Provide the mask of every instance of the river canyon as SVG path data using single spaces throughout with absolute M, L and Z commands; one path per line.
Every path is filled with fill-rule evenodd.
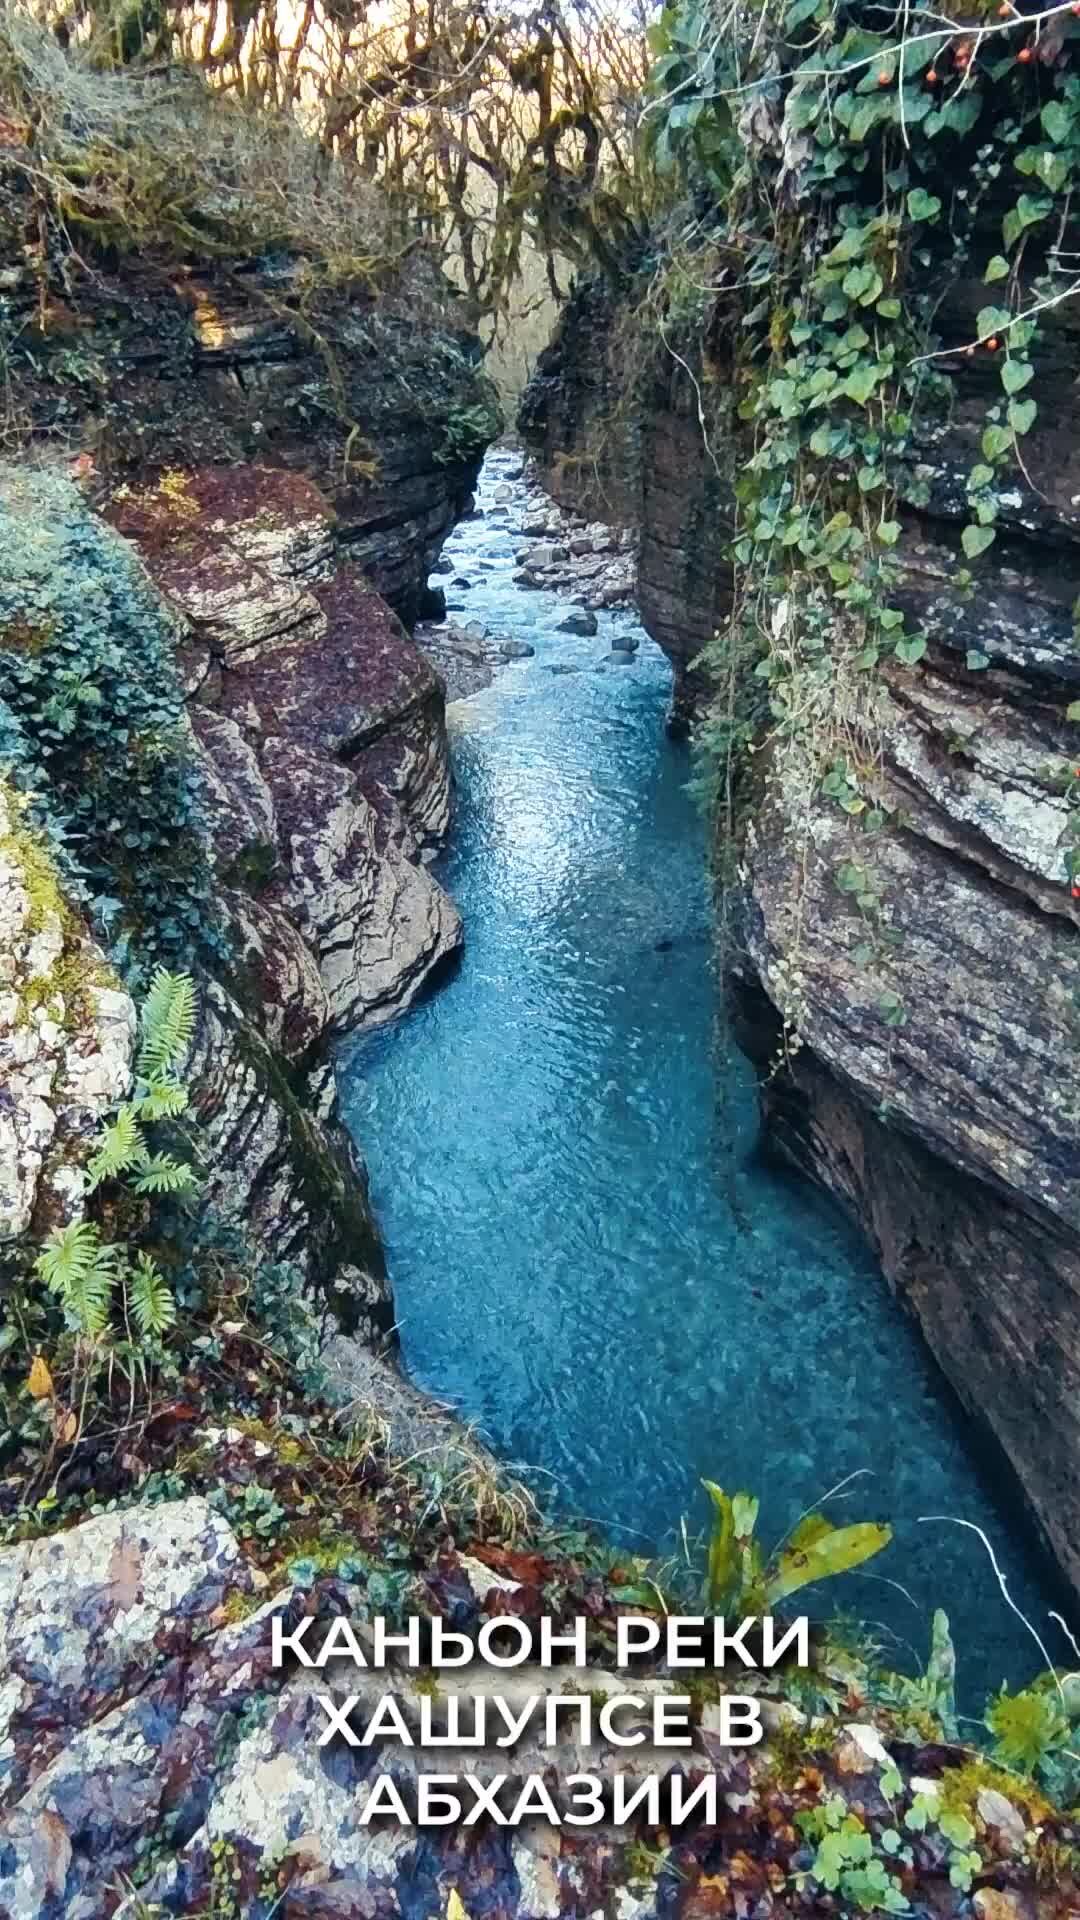
M 982 1544 L 941 1515 L 979 1524 L 997 1547 L 1015 1599 L 1043 1624 L 1055 1592 L 1018 1505 L 1001 1493 L 924 1345 L 864 1247 L 823 1196 L 760 1152 L 755 1075 L 727 1033 L 714 969 L 705 826 L 692 793 L 692 754 L 664 733 L 671 669 L 627 609 L 598 612 L 595 637 L 561 632 L 571 601 L 513 581 L 526 505 L 519 453 L 495 450 L 485 462 L 474 513 L 449 536 L 443 585 L 457 626 L 535 649 L 447 710 L 457 797 L 449 851 L 436 870 L 464 916 L 461 968 L 396 1023 L 344 1045 L 339 1063 L 345 1116 L 364 1149 L 387 1248 L 405 1364 L 419 1384 L 446 1399 L 568 1517 L 587 1515 L 636 1552 L 674 1551 L 683 1515 L 694 1533 L 706 1522 L 700 1475 L 762 1496 L 764 1538 L 777 1537 L 837 1482 L 849 1480 L 837 1516 L 889 1518 L 897 1529 L 890 1553 L 851 1581 L 841 1606 L 877 1627 L 896 1662 L 915 1671 L 923 1660 L 933 1606 L 946 1604 L 972 1698 L 989 1676 L 1019 1680 L 1031 1669 L 1032 1642 L 1003 1602 Z

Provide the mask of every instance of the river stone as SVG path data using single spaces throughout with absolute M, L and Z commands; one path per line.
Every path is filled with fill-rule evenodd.
M 495 489 L 494 498 L 497 503 L 505 505 L 513 501 L 514 497 L 514 488 L 509 484 L 503 483 Z
M 634 653 L 632 649 L 621 645 L 617 645 L 613 642 L 609 658 L 609 664 L 622 666 L 634 664 Z
M 556 631 L 586 637 L 594 636 L 598 631 L 598 622 L 594 613 L 584 610 L 568 613 L 558 624 Z
M 499 646 L 499 653 L 504 660 L 509 661 L 524 659 L 534 656 L 535 648 L 530 644 L 520 640 L 508 639 L 501 642 Z

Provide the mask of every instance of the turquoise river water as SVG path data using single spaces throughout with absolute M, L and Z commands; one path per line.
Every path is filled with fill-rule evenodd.
M 682 1515 L 693 1533 L 707 1520 L 700 1476 L 761 1495 L 763 1538 L 776 1539 L 805 1507 L 849 1474 L 864 1474 L 831 1509 L 836 1519 L 889 1518 L 896 1539 L 870 1567 L 807 1596 L 821 1615 L 838 1605 L 880 1625 L 904 1667 L 921 1664 L 934 1605 L 945 1605 L 954 1628 L 964 1698 L 973 1706 L 1004 1678 L 1031 1678 L 1038 1652 L 1005 1605 L 976 1535 L 920 1515 L 962 1515 L 990 1534 L 1014 1595 L 1062 1658 L 1067 1651 L 1046 1611 L 1060 1602 L 1020 1515 L 983 1471 L 962 1417 L 867 1251 L 824 1198 L 759 1154 L 753 1075 L 738 1055 L 717 1044 L 718 996 L 710 962 L 703 826 L 688 791 L 689 756 L 663 733 L 671 672 L 646 636 L 632 666 L 606 665 L 612 632 L 631 616 L 605 613 L 592 640 L 555 632 L 566 602 L 513 584 L 516 509 L 496 506 L 493 491 L 521 463 L 501 452 L 488 458 L 478 497 L 482 515 L 459 526 L 446 550 L 471 587 L 449 594 L 457 616 L 534 645 L 535 657 L 502 668 L 490 687 L 448 709 L 457 793 L 452 848 L 438 870 L 465 915 L 466 945 L 460 970 L 396 1024 L 350 1045 L 340 1061 L 346 1116 L 363 1148 L 387 1245 L 405 1360 L 415 1380 L 453 1403 L 562 1510 L 594 1519 L 639 1552 L 671 1545 Z

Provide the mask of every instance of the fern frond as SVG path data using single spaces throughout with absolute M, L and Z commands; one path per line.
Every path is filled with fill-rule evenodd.
M 65 1310 L 85 1334 L 100 1335 L 107 1325 L 112 1290 L 117 1268 L 117 1253 L 114 1247 L 101 1241 L 100 1230 L 94 1223 L 82 1222 L 53 1230 L 34 1268 L 50 1290 L 58 1296 Z
M 126 1101 L 120 1108 L 114 1120 L 105 1128 L 100 1145 L 87 1165 L 87 1190 L 92 1191 L 105 1179 L 115 1177 L 133 1167 L 145 1156 L 146 1146 L 138 1124 L 135 1104 Z
M 173 1294 L 153 1259 L 141 1251 L 129 1273 L 127 1284 L 128 1300 L 132 1317 L 143 1336 L 164 1334 L 176 1321 L 177 1311 Z
M 196 995 L 193 981 L 188 974 L 174 974 L 160 967 L 154 973 L 140 1016 L 140 1047 L 137 1064 L 138 1076 L 151 1083 L 181 1064 L 189 1049 L 194 1032 L 196 1008 Z
M 187 1110 L 189 1099 L 187 1089 L 178 1082 L 159 1080 L 150 1085 L 147 1092 L 138 1100 L 137 1108 L 140 1119 L 151 1123 L 163 1118 L 177 1118 Z
M 198 1184 L 198 1175 L 190 1165 L 177 1161 L 168 1154 L 161 1153 L 154 1155 L 146 1154 L 140 1162 L 130 1184 L 137 1194 L 174 1193 L 189 1191 Z

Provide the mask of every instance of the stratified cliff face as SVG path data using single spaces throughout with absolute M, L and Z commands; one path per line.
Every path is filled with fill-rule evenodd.
M 207 1201 L 264 1258 L 290 1261 L 337 1306 L 346 1327 L 371 1342 L 387 1334 L 394 1320 L 362 1162 L 336 1117 L 331 1036 L 382 1022 L 404 1009 L 460 947 L 461 919 L 427 864 L 450 824 L 450 787 L 442 684 L 401 623 L 422 606 L 431 560 L 464 505 L 496 417 L 466 341 L 434 330 L 418 345 L 394 307 L 324 291 L 313 305 L 291 269 L 239 264 L 204 275 L 139 268 L 78 283 L 70 308 L 56 294 L 18 335 L 20 398 L 48 466 L 53 437 L 62 432 L 71 478 L 6 472 L 0 479 L 0 509 L 17 539 L 33 519 L 56 550 L 43 602 L 28 574 L 27 605 L 19 604 L 17 567 L 0 622 L 0 694 L 18 702 L 26 640 L 62 676 L 79 645 L 67 631 L 72 594 L 100 595 L 104 609 L 156 587 L 143 609 L 186 696 L 187 756 L 199 769 L 212 888 L 229 958 L 200 981 L 198 1032 L 188 1073 L 204 1146 Z M 68 1125 L 70 1067 L 83 1044 L 75 1029 L 23 1004 L 37 964 L 32 941 L 0 1013 L 0 1047 L 19 1063 L 26 1096 L 7 1131 L 0 1242 L 79 1214 L 79 1177 L 100 1111 Z M 124 746 L 122 687 L 95 689 L 116 721 L 116 753 L 143 750 L 135 733 Z M 5 282 L 12 305 L 31 298 L 29 274 L 14 268 Z M 55 1161 L 70 1192 L 62 1206 L 48 1200 Z M 7 766 L 16 807 L 25 768 Z
M 731 534 L 730 493 L 715 468 L 699 424 L 697 394 L 683 364 L 672 357 L 648 365 L 637 388 L 628 390 L 618 332 L 619 306 L 602 282 L 584 282 L 565 309 L 552 341 L 540 356 L 520 409 L 519 428 L 538 461 L 545 485 L 562 506 L 640 530 L 636 597 L 644 624 L 671 660 L 675 675 L 670 725 L 675 732 L 684 732 L 706 690 L 693 662 L 727 616 L 731 603 L 730 576 L 723 557 Z
M 998 493 L 998 537 L 967 598 L 955 594 L 967 488 L 998 372 L 988 356 L 945 358 L 955 402 L 917 451 L 927 505 L 902 511 L 903 606 L 929 638 L 919 666 L 888 665 L 881 728 L 884 800 L 896 810 L 892 827 L 874 837 L 872 860 L 891 948 L 867 964 L 859 912 L 835 879 L 842 862 L 868 857 L 848 818 L 775 764 L 746 840 L 743 957 L 738 964 L 744 1041 L 763 1066 L 776 1061 L 784 1014 L 801 1038 L 781 1072 L 763 1077 L 765 1117 L 779 1147 L 843 1198 L 868 1235 L 972 1417 L 1004 1448 L 1063 1568 L 1080 1587 L 1080 1115 L 1075 1076 L 1080 998 L 1077 910 L 1062 860 L 1070 816 L 1062 772 L 1078 754 L 1065 708 L 1080 690 L 1073 607 L 1080 589 L 1080 435 L 1075 402 L 1076 333 L 1055 314 L 1034 351 L 1039 424 L 1025 442 L 1025 472 Z M 685 669 L 702 638 L 721 626 L 730 582 L 721 554 L 739 448 L 736 430 L 706 450 L 690 379 L 677 368 L 667 389 L 653 388 L 641 430 L 643 454 L 623 509 L 642 517 L 642 617 L 677 669 L 677 705 L 697 692 Z M 571 308 L 530 395 L 526 423 L 554 492 L 564 492 L 569 463 L 559 457 L 611 419 L 610 343 L 596 324 L 577 335 Z M 984 291 L 977 278 L 951 295 L 944 342 L 969 342 Z M 896 994 L 900 1024 L 882 1018 L 882 992 Z
M 10 377 L 29 431 L 92 451 L 99 478 L 109 487 L 144 475 L 152 468 L 264 464 L 312 477 L 336 513 L 339 539 L 376 588 L 407 621 L 422 609 L 430 565 L 469 498 L 485 445 L 499 428 L 494 393 L 475 367 L 475 339 L 454 329 L 449 289 L 419 256 L 411 265 L 409 286 L 376 300 L 354 286 L 311 294 L 303 262 L 230 261 L 202 270 L 128 262 L 120 273 L 69 274 L 43 306 L 39 275 L 28 266 L 8 268 L 4 277 Z

